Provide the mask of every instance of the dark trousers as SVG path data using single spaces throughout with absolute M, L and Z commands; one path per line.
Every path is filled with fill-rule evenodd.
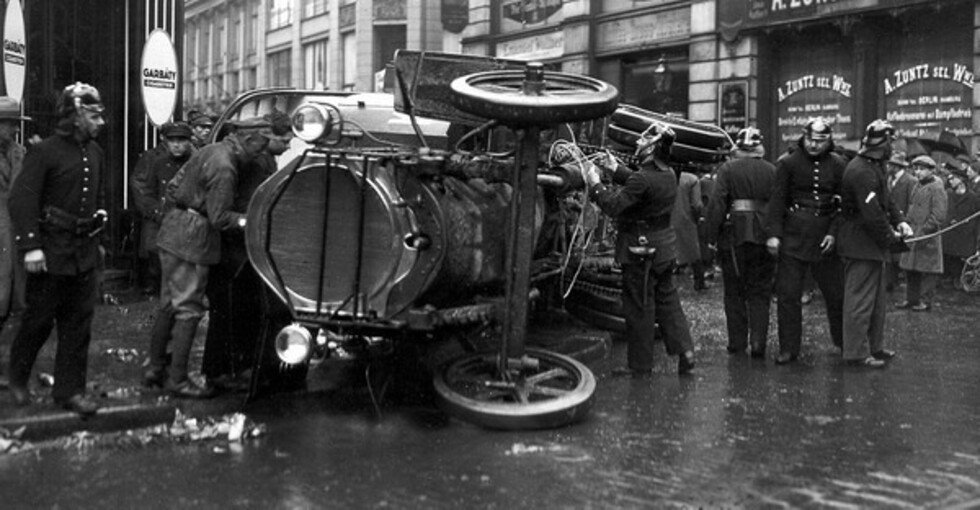
M 906 295 L 907 302 L 911 304 L 930 303 L 934 295 L 940 275 L 932 273 L 925 273 L 917 271 L 907 270 L 906 275 L 907 280 Z
M 646 274 L 643 264 L 624 264 L 622 278 L 623 300 L 623 310 L 626 326 L 628 367 L 635 370 L 647 370 L 653 368 L 654 352 L 654 335 L 655 327 L 658 323 L 662 332 L 667 353 L 671 355 L 678 355 L 693 349 L 693 344 L 688 326 L 673 279 L 674 265 L 669 263 L 656 265 Z
M 88 349 L 91 338 L 91 325 L 98 296 L 99 275 L 97 269 L 76 275 L 54 275 L 42 273 L 28 275 L 26 294 L 27 308 L 22 319 L 21 328 L 11 347 L 10 360 L 10 384 L 26 388 L 37 356 L 50 334 L 57 323 L 58 341 L 55 363 L 53 397 L 57 402 L 85 392 Z
M 720 249 L 719 256 L 724 285 L 724 303 L 727 325 L 729 350 L 744 351 L 751 339 L 752 351 L 764 352 L 767 343 L 770 303 L 775 265 L 775 260 L 767 251 L 764 245 L 749 243 L 744 243 L 732 248 Z
M 845 292 L 844 303 L 846 311 L 843 322 L 843 346 L 842 355 L 845 360 L 860 360 L 884 348 L 884 325 L 886 312 L 885 291 L 884 262 L 868 260 L 845 259 Z
M 264 311 L 263 301 L 266 292 L 260 278 L 249 263 L 240 264 L 224 261 L 211 269 L 206 293 L 210 304 L 208 327 L 202 364 L 202 373 L 211 378 L 227 375 L 234 376 L 253 366 L 257 342 L 262 337 Z
M 777 312 L 780 353 L 799 355 L 802 339 L 802 310 L 801 299 L 807 270 L 811 271 L 814 279 L 825 301 L 831 339 L 834 345 L 840 347 L 843 341 L 842 324 L 843 312 L 844 278 L 842 262 L 835 256 L 822 259 L 816 262 L 807 262 L 791 256 L 782 255 L 779 259 L 775 287 L 778 299 Z

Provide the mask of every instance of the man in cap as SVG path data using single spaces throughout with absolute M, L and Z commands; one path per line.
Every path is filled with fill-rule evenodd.
M 215 121 L 208 115 L 196 110 L 191 110 L 188 114 L 187 118 L 193 132 L 192 141 L 195 147 L 199 148 L 209 143 L 211 131 Z
M 146 258 L 146 277 L 151 280 L 147 283 L 148 293 L 155 294 L 159 292 L 160 278 L 160 269 L 156 246 L 156 238 L 164 213 L 164 193 L 167 184 L 190 157 L 195 147 L 191 144 L 192 132 L 190 126 L 183 122 L 167 122 L 159 128 L 161 142 L 157 147 L 144 153 L 137 165 L 130 179 L 130 185 L 134 198 L 134 202 L 142 217 L 140 251 L 141 258 Z
M 884 324 L 886 309 L 884 265 L 890 258 L 891 251 L 901 239 L 912 235 L 912 229 L 891 199 L 887 184 L 884 164 L 890 157 L 894 128 L 885 120 L 875 120 L 867 126 L 858 155 L 848 164 L 841 187 L 841 206 L 843 219 L 839 232 L 838 251 L 843 259 L 845 272 L 844 297 L 843 348 L 842 355 L 846 364 L 871 368 L 881 368 L 895 353 L 884 346 Z
M 232 389 L 244 386 L 249 369 L 253 367 L 256 345 L 261 339 L 263 320 L 269 320 L 269 312 L 264 307 L 265 287 L 248 260 L 243 230 L 233 229 L 222 232 L 221 261 L 211 269 L 206 293 L 210 307 L 207 334 L 201 372 L 217 386 Z M 267 148 L 247 165 L 247 169 L 239 174 L 238 185 L 232 206 L 233 211 L 244 214 L 254 193 L 261 183 L 278 169 L 276 158 L 287 150 L 293 135 L 291 120 L 287 114 L 277 110 L 262 117 L 270 123 L 272 134 Z M 278 359 L 273 355 L 266 359 Z
M 775 166 L 763 159 L 765 154 L 760 131 L 753 127 L 741 129 L 736 137 L 736 147 L 732 159 L 718 167 L 715 189 L 707 208 L 705 230 L 710 244 L 717 244 L 724 283 L 724 305 L 729 339 L 727 349 L 730 354 L 743 353 L 750 345 L 752 358 L 764 358 L 768 331 L 772 281 L 776 261 L 767 253 L 766 244 L 768 236 L 763 228 L 775 174 Z
M 99 294 L 99 269 L 103 261 L 99 235 L 108 216 L 101 205 L 104 199 L 102 184 L 105 158 L 95 139 L 104 126 L 103 107 L 98 90 L 90 85 L 78 82 L 65 88 L 58 101 L 56 132 L 31 149 L 25 156 L 23 170 L 14 183 L 10 199 L 10 210 L 18 250 L 23 254 L 24 266 L 28 274 L 26 293 L 27 307 L 20 330 L 11 348 L 10 384 L 16 403 L 23 404 L 29 402 L 28 381 L 38 353 L 57 323 L 58 340 L 52 396 L 56 404 L 83 415 L 97 413 L 98 403 L 85 396 L 88 349 L 91 337 L 91 324 Z
M 245 216 L 232 209 L 240 173 L 267 147 L 271 133 L 270 124 L 265 119 L 257 118 L 239 122 L 237 131 L 219 142 L 208 145 L 196 152 L 168 185 L 167 198 L 175 206 L 164 215 L 157 240 L 163 276 L 160 308 L 153 331 L 164 331 L 172 319 L 170 339 L 163 335 L 153 335 L 150 347 L 150 366 L 144 377 L 144 384 L 162 386 L 173 395 L 182 398 L 207 398 L 213 396 L 213 389 L 199 384 L 189 377 L 188 362 L 198 324 L 206 311 L 205 296 L 210 268 L 221 260 L 221 231 L 245 228 Z M 168 339 L 172 344 L 172 359 L 168 368 L 166 355 Z M 166 309 L 172 307 L 172 314 Z
M 25 276 L 22 263 L 17 255 L 9 210 L 9 200 L 12 183 L 21 172 L 26 149 L 16 141 L 22 122 L 32 120 L 22 115 L 19 102 L 4 95 L 0 100 L 0 326 L 0 373 L 6 373 L 8 360 L 7 352 L 19 329 L 22 315 L 25 307 Z M 8 383 L 4 376 L 0 386 L 6 387 Z
M 795 362 L 800 354 L 802 339 L 802 309 L 801 302 L 807 271 L 811 273 L 825 300 L 831 340 L 838 349 L 842 344 L 843 269 L 834 248 L 838 222 L 838 201 L 841 181 L 846 163 L 834 150 L 831 125 L 824 119 L 815 117 L 807 122 L 795 149 L 778 159 L 767 221 L 768 239 L 766 244 L 769 252 L 778 259 L 775 287 L 777 298 L 777 315 L 780 352 L 775 361 L 778 365 Z
M 952 278 L 954 288 L 961 288 L 960 276 L 965 260 L 978 251 L 978 240 L 980 240 L 980 218 L 974 218 L 964 223 L 965 220 L 980 210 L 980 197 L 971 190 L 967 184 L 969 177 L 965 168 L 960 167 L 952 170 L 948 178 L 948 203 L 947 226 L 953 227 L 942 235 L 942 248 L 945 272 Z
M 886 163 L 888 183 L 888 188 L 893 202 L 898 210 L 904 215 L 907 211 L 916 182 L 916 178 L 907 170 L 909 166 L 904 152 L 894 151 Z M 889 260 L 886 264 L 886 292 L 891 292 L 898 285 L 900 272 L 898 262 L 900 258 L 900 253 L 892 253 Z
M 607 214 L 615 218 L 617 226 L 615 257 L 622 267 L 623 311 L 626 323 L 627 351 L 627 366 L 615 369 L 614 375 L 648 376 L 653 370 L 655 325 L 660 325 L 668 355 L 678 355 L 678 374 L 689 374 L 694 368 L 693 342 L 673 279 L 677 256 L 676 235 L 669 221 L 678 190 L 678 176 L 667 162 L 675 134 L 668 126 L 654 123 L 640 135 L 636 143 L 636 154 L 641 166 L 636 172 L 616 166 L 606 159 L 597 159 L 597 164 L 613 170 L 613 181 L 623 183 L 622 187 L 612 190 L 601 183 L 598 169 L 591 165 L 586 175 L 590 198 Z
M 901 254 L 900 267 L 907 273 L 906 301 L 895 306 L 901 309 L 910 309 L 914 311 L 927 311 L 931 308 L 930 301 L 943 269 L 943 257 L 941 235 L 911 243 L 910 250 Z M 947 196 L 943 181 L 935 177 L 936 163 L 930 156 L 922 155 L 913 159 L 911 165 L 917 179 L 909 206 L 905 216 L 916 237 L 929 235 L 938 231 L 945 223 L 947 212 Z

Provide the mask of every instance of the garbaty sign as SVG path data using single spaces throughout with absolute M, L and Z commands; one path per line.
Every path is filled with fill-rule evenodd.
M 739 32 L 743 30 L 822 18 L 877 9 L 890 9 L 917 4 L 934 3 L 936 0 L 726 0 L 717 2 L 716 12 L 718 29 L 725 41 L 733 41 L 738 38 Z
M 25 36 L 24 15 L 19 0 L 9 0 L 7 7 L 4 21 L 3 40 L 3 67 L 6 95 L 20 102 L 22 100 L 26 73 L 27 48 Z
M 175 48 L 168 33 L 162 29 L 156 29 L 150 35 L 144 45 L 140 68 L 140 86 L 144 108 L 148 117 L 153 124 L 158 127 L 170 120 L 176 107 L 180 76 Z

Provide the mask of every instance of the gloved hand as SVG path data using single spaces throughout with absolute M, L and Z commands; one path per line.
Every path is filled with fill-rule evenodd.
M 778 256 L 779 252 L 780 244 L 780 240 L 777 236 L 768 238 L 766 243 L 767 251 L 773 256 Z
M 590 189 L 600 184 L 601 180 L 600 175 L 598 168 L 594 165 L 589 165 L 586 171 L 585 180 L 587 185 Z
M 901 237 L 905 238 L 913 236 L 914 233 L 912 227 L 906 222 L 900 222 L 897 227 L 899 233 Z
M 35 249 L 27 252 L 24 257 L 25 270 L 30 273 L 38 273 L 47 271 L 46 264 L 46 259 L 42 249 Z

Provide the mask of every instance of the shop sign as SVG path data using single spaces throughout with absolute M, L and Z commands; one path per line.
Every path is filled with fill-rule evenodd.
M 933 0 L 738 0 L 717 1 L 716 14 L 717 25 L 724 39 L 731 41 L 737 38 L 741 30 L 809 20 L 862 11 L 885 8 L 894 8 L 911 5 L 936 2 Z
M 563 31 L 499 43 L 497 47 L 497 56 L 505 58 L 524 60 L 544 60 L 558 58 L 564 55 L 565 39 Z
M 498 2 L 492 2 L 496 5 L 495 16 L 499 21 L 501 33 L 509 33 L 527 29 L 560 24 L 566 17 L 588 13 L 588 0 L 502 0 Z
M 972 135 L 972 103 L 974 83 L 974 74 L 968 66 L 954 61 L 933 63 L 919 63 L 904 65 L 885 74 L 882 83 L 886 106 L 886 118 L 895 126 L 898 137 L 935 138 L 944 130 L 950 131 L 957 135 Z
M 740 80 L 719 83 L 719 95 L 718 116 L 721 128 L 734 137 L 739 131 L 748 125 L 748 80 Z
M 469 4 L 468 0 L 442 0 L 441 11 L 441 20 L 444 29 L 451 33 L 458 34 L 464 30 L 469 21 Z
M 600 24 L 597 28 L 597 50 L 602 51 L 630 48 L 688 36 L 691 32 L 691 17 L 690 6 L 685 8 L 614 20 Z
M 150 35 L 144 45 L 140 69 L 140 84 L 144 108 L 148 117 L 153 124 L 158 127 L 170 120 L 176 106 L 177 96 L 179 89 L 179 73 L 176 52 L 168 33 L 162 29 L 156 29 Z
M 810 73 L 789 78 L 777 88 L 777 98 L 779 115 L 777 119 L 781 142 L 790 142 L 796 140 L 800 135 L 803 126 L 811 119 L 817 117 L 825 119 L 834 127 L 834 138 L 845 138 L 852 130 L 854 106 L 852 82 L 843 75 L 838 73 L 817 74 Z
M 22 100 L 26 73 L 26 65 L 27 51 L 23 12 L 19 0 L 10 0 L 7 6 L 4 23 L 3 38 L 3 69 L 6 95 L 19 102 Z

